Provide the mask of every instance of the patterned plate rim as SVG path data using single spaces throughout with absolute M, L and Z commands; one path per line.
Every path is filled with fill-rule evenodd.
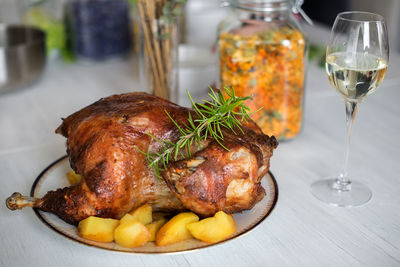
M 247 234 L 253 230 L 269 216 L 274 209 L 278 200 L 278 188 L 276 180 L 273 174 L 269 170 L 268 172 L 269 177 L 273 185 L 274 194 L 270 208 L 266 209 L 265 213 L 255 220 L 255 222 L 246 227 L 242 232 L 235 235 L 229 238 L 219 242 L 210 244 L 205 243 L 204 245 L 198 247 L 190 248 L 183 250 L 176 250 L 160 252 L 159 251 L 151 252 L 133 251 L 121 250 L 97 246 L 97 245 L 84 242 L 73 237 L 63 232 L 55 227 L 43 217 L 40 210 L 36 208 L 32 208 L 35 214 L 41 222 L 53 231 L 58 234 L 68 239 L 83 245 L 96 248 L 114 252 L 133 254 L 175 254 L 184 253 L 207 248 L 222 244 L 234 239 L 241 237 Z M 30 195 L 31 197 L 35 197 L 36 190 L 39 183 L 46 173 L 57 165 L 65 160 L 69 156 L 64 155 L 52 163 L 43 170 L 37 177 L 34 181 L 31 188 Z

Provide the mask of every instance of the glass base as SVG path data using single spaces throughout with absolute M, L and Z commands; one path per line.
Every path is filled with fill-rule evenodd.
M 337 178 L 330 178 L 332 179 L 321 180 L 316 182 L 311 185 L 311 191 L 314 196 L 320 200 L 328 204 L 341 207 L 346 207 L 359 206 L 364 204 L 368 202 L 372 197 L 372 193 L 370 189 L 366 186 L 358 182 L 352 182 L 348 184 L 344 187 L 338 182 Z

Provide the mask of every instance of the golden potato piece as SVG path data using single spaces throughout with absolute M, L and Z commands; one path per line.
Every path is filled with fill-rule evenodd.
M 172 244 L 181 241 L 189 239 L 193 237 L 186 227 L 187 224 L 190 223 L 195 222 L 199 220 L 198 216 L 192 212 L 184 212 L 175 216 L 166 223 L 161 228 L 158 232 L 156 236 L 156 246 L 164 246 Z
M 151 223 L 152 221 L 152 206 L 149 204 L 145 204 L 128 213 L 129 214 L 134 218 L 130 218 L 133 219 L 135 219 L 141 222 L 145 225 Z
M 133 216 L 128 213 L 124 215 L 120 220 L 120 224 L 122 224 L 132 221 L 137 221 L 141 222 L 138 220 Z
M 146 226 L 137 220 L 132 220 L 119 225 L 114 232 L 114 239 L 117 244 L 124 247 L 131 248 L 143 245 L 147 243 L 151 236 L 150 231 L 146 227 Z
M 114 238 L 114 232 L 115 228 L 119 225 L 119 221 L 115 219 L 102 218 L 91 216 L 79 222 L 78 227 L 78 232 L 79 236 L 95 241 L 102 242 L 112 242 Z
M 151 242 L 156 240 L 156 235 L 160 228 L 165 224 L 167 220 L 164 218 L 163 218 L 146 225 L 151 234 L 151 236 L 149 240 Z
M 227 238 L 231 235 L 236 232 L 237 227 L 235 222 L 233 216 L 222 211 L 219 211 L 212 217 L 207 218 L 187 225 L 187 228 L 194 237 L 202 241 L 210 243 L 215 243 L 223 240 Z
M 70 170 L 72 171 L 69 171 L 66 175 L 69 182 L 71 186 L 77 184 L 81 181 L 82 177 L 79 173 L 78 175 L 74 170 Z

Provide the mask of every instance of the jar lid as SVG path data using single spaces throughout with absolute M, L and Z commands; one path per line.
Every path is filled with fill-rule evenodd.
M 276 11 L 285 10 L 289 9 L 291 2 L 291 0 L 225 0 L 227 1 L 223 1 L 226 6 L 231 6 L 237 8 L 251 11 L 268 12 Z
M 291 8 L 293 13 L 298 14 L 307 22 L 312 25 L 313 23 L 311 19 L 304 12 L 301 7 L 304 1 L 305 0 L 222 0 L 222 6 L 231 6 L 237 8 L 251 11 L 262 12 L 269 12 L 286 10 Z

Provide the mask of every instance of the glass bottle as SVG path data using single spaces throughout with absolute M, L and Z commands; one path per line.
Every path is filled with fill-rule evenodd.
M 298 135 L 302 126 L 305 71 L 307 44 L 305 36 L 298 22 L 293 13 L 294 4 L 288 0 L 254 0 L 250 1 L 238 0 L 229 2 L 233 12 L 219 26 L 218 46 L 221 87 L 233 87 L 237 95 L 253 97 L 246 104 L 254 111 L 259 110 L 252 114 L 252 118 L 256 121 L 265 134 L 273 135 L 280 140 L 291 139 Z

